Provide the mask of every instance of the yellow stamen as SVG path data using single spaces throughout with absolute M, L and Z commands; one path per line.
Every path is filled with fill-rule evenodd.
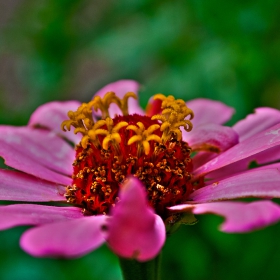
M 98 135 L 102 135 L 106 136 L 103 141 L 102 145 L 104 149 L 108 149 L 109 142 L 116 143 L 120 143 L 120 138 L 118 132 L 120 128 L 129 125 L 125 122 L 121 122 L 113 128 L 113 121 L 109 117 L 109 106 L 113 103 L 117 104 L 121 110 L 124 115 L 128 115 L 128 99 L 131 97 L 137 99 L 136 93 L 130 92 L 126 93 L 122 99 L 116 96 L 115 92 L 107 92 L 103 98 L 96 96 L 93 100 L 88 103 L 84 103 L 74 112 L 69 110 L 68 114 L 69 120 L 62 121 L 61 127 L 63 131 L 70 130 L 72 125 L 75 129 L 74 132 L 75 134 L 80 133 L 84 136 L 81 141 L 82 148 L 86 148 L 89 141 L 91 141 L 96 147 L 100 146 Z M 96 111 L 100 110 L 102 114 L 102 120 L 100 120 L 95 123 L 93 119 L 92 109 Z M 98 129 L 106 124 L 109 130 Z M 108 117 L 108 120 L 103 120 Z
M 161 127 L 160 129 L 163 133 L 162 138 L 163 143 L 169 140 L 174 134 L 178 140 L 182 140 L 182 132 L 179 127 L 183 127 L 187 131 L 191 131 L 192 127 L 191 119 L 192 119 L 194 115 L 192 110 L 187 107 L 185 103 L 182 99 L 176 99 L 170 95 L 167 97 L 162 94 L 158 94 L 154 96 L 154 99 L 162 101 L 162 114 L 156 115 L 152 117 L 152 120 L 159 120 L 161 123 Z M 184 119 L 189 116 L 191 117 L 188 119 Z
M 110 142 L 113 145 L 116 150 L 119 150 L 119 146 L 118 146 L 121 141 L 121 138 L 119 132 L 120 129 L 128 125 L 128 123 L 123 121 L 118 123 L 114 126 L 113 120 L 109 117 L 105 119 L 107 120 L 101 120 L 102 124 L 99 127 L 104 125 L 104 121 L 108 129 L 96 129 L 95 131 L 93 128 L 89 134 L 90 138 L 92 136 L 95 140 L 99 134 L 105 136 L 102 143 L 102 148 L 106 150 L 108 150 Z
M 145 153 L 147 156 L 150 152 L 150 145 L 149 141 L 155 141 L 161 143 L 161 138 L 157 135 L 152 133 L 159 128 L 160 128 L 160 125 L 156 124 L 150 126 L 145 130 L 144 124 L 141 122 L 137 122 L 138 127 L 134 125 L 130 125 L 125 129 L 132 130 L 133 130 L 136 134 L 129 139 L 127 144 L 130 145 L 136 142 L 139 142 L 138 147 L 138 153 L 142 153 L 141 152 L 143 149 Z
M 83 134 L 83 135 L 87 134 L 86 130 L 90 129 L 94 123 L 92 112 L 88 107 L 88 103 L 83 103 L 77 110 L 76 112 L 70 111 L 68 112 L 68 116 L 71 120 L 66 120 L 62 122 L 61 127 L 63 131 L 67 131 L 66 130 L 70 131 L 72 125 L 75 128 L 74 133 L 76 134 L 79 132 Z
M 109 108 L 110 104 L 114 103 L 118 105 L 120 108 L 121 104 L 120 99 L 116 96 L 114 92 L 107 92 L 103 98 L 99 97 L 101 96 L 96 96 L 92 101 L 88 103 L 90 107 L 93 107 L 95 111 L 98 111 L 98 109 L 101 111 L 102 115 L 102 119 L 104 119 L 107 117 L 109 117 Z
M 131 97 L 137 100 L 137 96 L 136 94 L 132 92 L 129 92 L 125 94 L 123 98 L 123 99 L 120 100 L 121 104 L 120 108 L 122 111 L 123 115 L 128 115 L 128 101 L 129 97 Z

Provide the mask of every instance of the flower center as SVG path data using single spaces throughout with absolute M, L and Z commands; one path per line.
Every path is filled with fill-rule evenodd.
M 191 150 L 187 143 L 182 140 L 181 126 L 189 132 L 192 128 L 190 120 L 193 116 L 193 112 L 186 106 L 183 100 L 177 100 L 172 96 L 166 97 L 160 93 L 153 97 L 161 102 L 161 114 L 156 114 L 151 117 L 134 114 L 128 115 L 128 97 L 136 98 L 135 94 L 130 92 L 125 95 L 123 99 L 118 98 L 113 92 L 108 92 L 103 98 L 95 97 L 91 102 L 82 104 L 76 112 L 69 111 L 68 115 L 70 119 L 62 123 L 63 130 L 70 130 L 72 125 L 75 129 L 75 133 L 80 132 L 83 136 L 80 144 L 76 146 L 76 158 L 74 162 L 73 181 L 72 185 L 67 187 L 66 196 L 67 202 L 78 205 L 83 208 L 84 214 L 107 214 L 110 208 L 118 202 L 118 191 L 128 176 L 135 176 L 145 185 L 149 204 L 155 209 L 156 213 L 164 217 L 166 216 L 166 207 L 174 205 L 185 201 L 194 188 L 191 182 L 192 162 L 190 156 Z M 112 120 L 109 116 L 109 107 L 111 103 L 116 103 L 124 115 L 115 116 Z M 93 110 L 102 112 L 102 119 L 95 121 L 93 115 Z

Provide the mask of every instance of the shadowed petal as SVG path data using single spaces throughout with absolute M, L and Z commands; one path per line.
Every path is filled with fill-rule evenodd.
M 262 131 L 267 129 L 280 122 L 280 111 L 272 108 L 257 108 L 256 110 L 255 108 L 255 113 L 249 115 L 244 119 L 236 123 L 233 127 L 234 130 L 239 134 L 239 138 L 240 142 L 245 140 L 250 137 Z
M 248 232 L 265 227 L 271 224 L 278 222 L 280 219 L 280 207 L 276 204 L 270 201 L 257 201 L 252 203 L 234 202 L 222 202 L 208 203 L 193 205 L 188 204 L 175 206 L 170 208 L 170 210 L 182 212 L 187 211 L 192 211 L 192 213 L 197 214 L 213 213 L 214 214 L 225 217 L 225 221 L 221 225 L 219 230 L 230 233 L 237 233 Z
M 50 102 L 43 105 L 37 108 L 33 113 L 30 118 L 28 125 L 34 127 L 45 127 L 64 137 L 77 144 L 81 138 L 80 134 L 75 135 L 73 132 L 63 132 L 61 128 L 61 123 L 66 120 L 69 119 L 67 115 L 68 111 L 76 111 L 81 104 L 81 103 L 77 101 L 73 101 L 59 102 Z
M 241 160 L 268 149 L 280 145 L 280 124 L 278 124 L 265 131 L 259 133 L 253 137 L 246 140 L 236 145 L 218 156 L 205 164 L 194 171 L 194 176 L 198 177 L 225 166 Z
M 219 125 L 215 124 L 205 124 L 197 127 L 193 132 L 189 134 L 185 130 L 183 133 L 183 139 L 188 142 L 188 143 L 192 148 L 192 150 L 197 151 L 201 150 L 206 151 L 210 151 L 218 153 L 226 150 L 238 143 L 238 136 L 236 132 L 232 128 Z
M 58 201 L 64 201 L 65 199 L 64 195 L 65 191 L 65 187 L 57 184 L 42 180 L 32 176 L 20 172 L 9 170 L 4 170 L 0 169 L 0 200 L 21 201 L 39 202 Z
M 0 230 L 4 230 L 12 227 L 24 225 L 41 225 L 61 221 L 82 218 L 83 216 L 80 208 L 72 207 L 60 207 L 50 206 L 31 204 L 16 204 L 12 205 L 0 206 Z
M 132 80 L 120 80 L 113 83 L 111 83 L 107 85 L 98 91 L 94 96 L 99 95 L 97 96 L 103 97 L 106 93 L 111 91 L 115 92 L 118 97 L 121 98 L 128 92 L 133 92 L 137 95 L 139 89 L 139 85 L 136 81 Z M 135 114 L 145 115 L 144 110 L 140 107 L 139 102 L 139 100 L 136 100 L 132 98 L 129 98 L 128 103 L 128 108 L 129 114 L 132 114 L 137 113 Z M 110 116 L 113 117 L 116 115 L 122 115 L 122 113 L 118 106 L 115 104 L 111 104 L 109 110 Z M 95 113 L 96 115 L 100 115 L 100 112 Z
M 196 99 L 189 101 L 186 103 L 189 108 L 193 110 L 194 114 L 194 117 L 192 121 L 194 128 L 202 124 L 209 123 L 222 124 L 230 120 L 235 110 L 221 102 L 215 101 L 208 99 L 198 98 L 200 99 Z
M 77 219 L 47 224 L 27 230 L 21 237 L 20 244 L 23 250 L 36 257 L 79 257 L 86 254 L 102 245 L 105 241 L 105 235 L 102 229 L 107 218 L 107 217 L 103 215 L 101 216 L 94 216 L 84 217 Z
M 215 201 L 232 199 L 248 197 L 266 197 L 264 198 L 280 197 L 280 173 L 279 169 L 267 169 L 270 167 L 266 167 L 266 169 L 258 168 L 221 180 L 197 190 L 190 195 L 189 199 L 194 201 L 195 203 L 199 203 Z
M 152 208 L 147 204 L 146 193 L 142 184 L 138 179 L 131 177 L 123 186 L 120 193 L 120 202 L 112 210 L 112 218 L 110 221 L 108 231 L 108 241 L 109 245 L 115 253 L 123 257 L 130 258 L 135 258 L 140 261 L 145 261 L 153 258 L 160 252 L 165 240 L 165 227 L 161 218 L 153 212 Z

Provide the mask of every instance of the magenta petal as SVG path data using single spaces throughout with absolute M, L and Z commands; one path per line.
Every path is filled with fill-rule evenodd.
M 50 206 L 31 204 L 16 204 L 14 205 L 0 206 L 0 230 L 4 230 L 15 226 L 26 225 L 41 225 L 49 223 L 74 219 L 82 218 L 83 216 L 80 208 L 72 207 L 60 207 Z
M 74 149 L 62 139 L 58 137 L 52 132 L 40 129 L 34 129 L 26 127 L 20 127 L 0 126 L 0 156 L 4 158 L 6 165 L 33 175 L 53 182 L 67 185 L 71 183 L 71 179 L 59 173 L 62 173 L 70 175 L 72 171 L 72 163 L 74 159 Z
M 198 98 L 200 99 L 195 99 L 187 102 L 187 106 L 194 111 L 194 118 L 192 121 L 194 128 L 199 125 L 207 123 L 223 124 L 224 123 L 231 119 L 232 116 L 235 111 L 234 109 L 220 102 L 208 99 Z
M 188 134 L 187 132 L 183 133 L 183 139 L 188 142 L 188 143 L 192 148 L 192 150 L 201 150 L 217 152 L 221 152 L 226 150 L 238 143 L 238 136 L 236 132 L 232 128 L 215 124 L 205 124 L 199 126 L 192 132 Z
M 207 174 L 207 177 L 212 178 L 224 178 L 230 176 L 239 172 L 247 170 L 251 162 L 255 162 L 260 165 L 269 163 L 277 161 L 280 159 L 280 150 L 278 146 L 276 146 L 259 153 L 253 155 L 240 161 L 236 162 L 214 171 Z M 194 166 L 199 166 L 199 164 L 204 160 L 199 157 L 195 156 L 194 161 L 196 165 Z
M 225 179 L 204 187 L 194 192 L 190 195 L 189 199 L 194 201 L 195 203 L 199 203 L 215 201 L 232 199 L 248 197 L 263 197 L 267 198 L 280 197 L 280 171 L 277 169 L 268 169 L 268 166 L 267 169 L 263 169 L 257 168 Z
M 280 150 L 278 146 L 271 148 L 255 155 L 251 156 L 247 161 L 249 164 L 251 161 L 255 161 L 259 164 L 265 164 L 271 162 L 278 161 L 280 158 Z
M 157 215 L 154 212 L 147 202 L 146 193 L 142 184 L 138 179 L 131 177 L 122 187 L 120 194 L 120 200 L 112 211 L 112 217 L 109 224 L 108 233 L 108 241 L 109 245 L 116 254 L 126 258 L 135 258 L 140 261 L 146 261 L 155 257 L 160 251 L 165 241 L 165 226 L 161 218 Z
M 244 119 L 236 123 L 233 127 L 234 130 L 239 134 L 239 138 L 240 142 L 260 132 L 269 128 L 278 123 L 280 123 L 280 111 L 272 108 L 257 108 L 256 110 L 255 108 L 255 113 L 249 115 Z
M 280 124 L 278 124 L 272 127 L 265 131 L 260 132 L 253 137 L 247 139 L 231 148 L 205 164 L 194 171 L 194 176 L 201 176 L 210 172 L 218 169 L 225 166 L 241 160 L 268 149 L 280 145 Z
M 132 80 L 120 80 L 113 83 L 111 83 L 107 85 L 98 91 L 94 96 L 99 96 L 103 97 L 106 93 L 111 91 L 115 92 L 117 96 L 121 98 L 128 92 L 133 92 L 137 95 L 139 89 L 139 85 L 136 81 Z M 139 104 L 139 100 L 136 100 L 132 98 L 129 98 L 128 103 L 128 108 L 129 114 L 134 114 L 134 113 L 138 114 L 143 115 L 145 114 L 143 109 L 141 108 Z M 115 104 L 111 104 L 109 110 L 110 116 L 113 117 L 116 115 L 122 115 L 122 113 L 118 106 Z M 100 111 L 95 114 L 100 115 Z
M 4 170 L 0 169 L 0 200 L 21 201 L 39 202 L 58 201 L 64 201 L 65 199 L 64 195 L 65 191 L 65 186 L 57 185 L 57 184 L 42 180 L 32 176 L 20 172 L 8 170 Z
M 232 233 L 237 233 L 248 232 L 265 227 L 271 224 L 275 223 L 280 220 L 280 207 L 276 204 L 270 201 L 257 201 L 252 203 L 234 202 L 222 202 L 208 203 L 193 205 L 187 205 L 189 204 L 175 206 L 170 208 L 170 210 L 177 211 L 191 211 L 195 214 L 200 214 L 211 213 L 225 217 L 225 220 L 220 227 L 220 230 L 225 232 Z
M 104 226 L 107 217 L 102 215 L 103 216 L 91 216 L 73 220 L 52 223 L 39 226 L 28 230 L 21 236 L 20 244 L 23 250 L 36 257 L 61 257 L 72 258 L 81 256 L 97 248 L 105 242 L 105 235 L 101 228 Z
M 72 174 L 72 164 L 75 158 L 75 152 L 73 148 L 65 141 L 51 132 L 47 130 L 41 129 L 35 129 L 26 127 L 0 126 L 0 142 L 10 146 L 9 150 L 14 150 L 18 151 L 23 154 L 27 157 L 55 171 L 70 175 Z M 5 154 L 2 155 L 5 157 Z M 7 153 L 10 151 L 6 151 Z
M 30 118 L 28 125 L 34 127 L 45 127 L 66 138 L 75 143 L 79 143 L 81 136 L 80 134 L 75 135 L 73 132 L 63 132 L 61 128 L 61 123 L 66 120 L 69 119 L 67 115 L 68 111 L 76 111 L 81 104 L 80 102 L 76 101 L 67 101 L 65 102 L 50 102 L 43 105 L 37 108 L 33 113 Z

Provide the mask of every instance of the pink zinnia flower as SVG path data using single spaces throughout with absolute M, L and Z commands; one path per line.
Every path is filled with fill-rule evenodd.
M 21 247 L 33 256 L 52 256 L 75 257 L 85 254 L 106 242 L 115 253 L 123 257 L 144 261 L 154 258 L 160 251 L 165 241 L 166 231 L 170 232 L 180 223 L 195 223 L 194 214 L 214 213 L 225 218 L 220 230 L 227 232 L 245 232 L 257 229 L 276 222 L 280 219 L 280 207 L 269 199 L 280 196 L 280 163 L 274 163 L 280 160 L 280 111 L 263 107 L 231 128 L 221 125 L 229 120 L 234 110 L 222 103 L 205 99 L 198 99 L 185 103 L 170 96 L 156 95 L 156 99 L 151 99 L 146 114 L 135 99 L 139 86 L 135 81 L 123 80 L 108 85 L 99 91 L 90 103 L 81 105 L 78 101 L 52 102 L 41 106 L 32 115 L 27 127 L 0 126 L 0 155 L 11 169 L 0 170 L 0 200 L 19 201 L 26 203 L 0 206 L 0 226 L 1 230 L 20 225 L 35 225 L 23 234 L 20 241 Z M 266 198 L 251 203 L 228 201 L 247 197 Z M 63 133 L 60 127 L 61 122 L 69 131 L 73 125 L 77 134 Z M 27 204 L 28 202 L 57 202 L 52 205 Z M 260 166 L 249 170 L 248 165 L 255 160 Z M 69 142 L 77 144 L 75 150 Z

